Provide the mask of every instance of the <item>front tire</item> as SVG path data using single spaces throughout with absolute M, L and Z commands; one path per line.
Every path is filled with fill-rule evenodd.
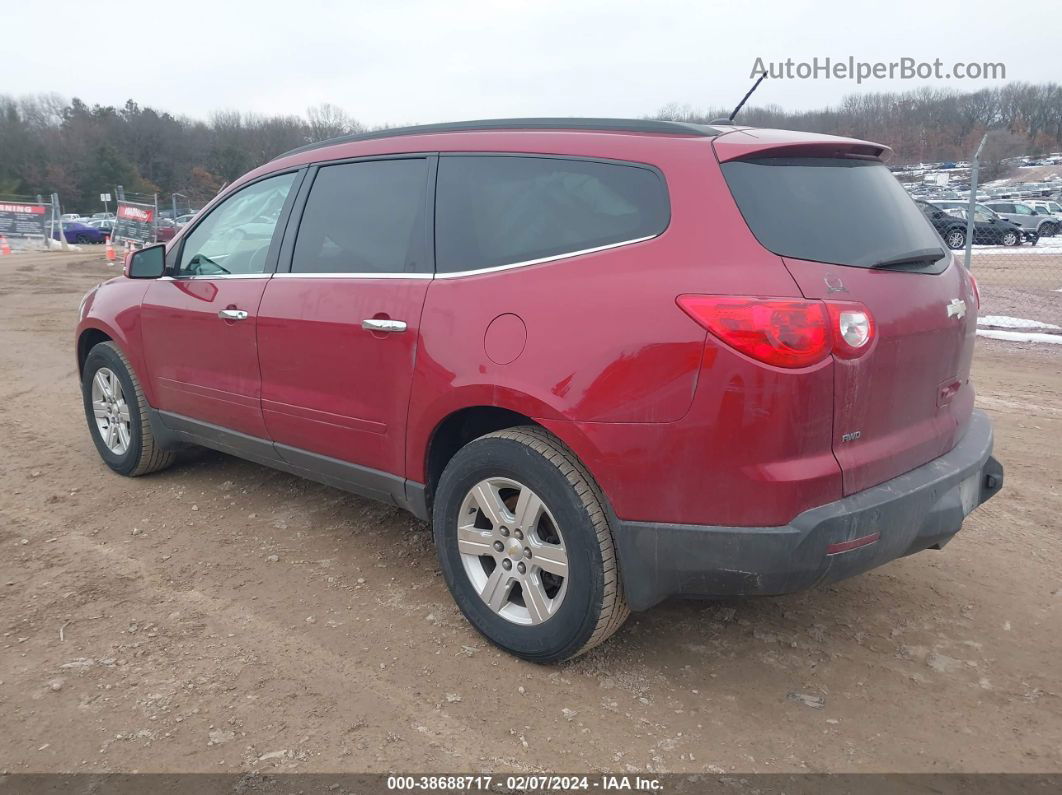
M 154 438 L 148 417 L 148 406 L 137 378 L 123 353 L 110 341 L 93 346 L 87 357 L 83 368 L 82 387 L 84 407 L 91 436 L 101 458 L 111 469 L 120 474 L 135 477 L 164 469 L 174 462 L 177 454 L 162 449 Z
M 1008 247 L 1018 246 L 1021 242 L 1021 236 L 1015 231 L 1008 231 L 1003 233 L 1001 240 L 1003 246 Z
M 434 535 L 443 576 L 458 606 L 470 623 L 492 643 L 517 656 L 536 663 L 558 662 L 582 654 L 610 637 L 630 615 L 620 582 L 614 543 L 600 492 L 587 471 L 561 442 L 541 428 L 525 426 L 492 433 L 474 440 L 458 451 L 444 470 L 435 495 L 433 518 Z

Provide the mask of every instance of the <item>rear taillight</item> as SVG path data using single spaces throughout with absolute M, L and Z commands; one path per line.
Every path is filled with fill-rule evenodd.
M 739 351 L 762 362 L 784 368 L 801 368 L 817 363 L 832 353 L 847 358 L 853 358 L 867 352 L 873 339 L 875 331 L 873 319 L 866 307 L 854 302 L 815 301 L 737 296 L 682 295 L 676 301 L 688 315 L 719 339 Z

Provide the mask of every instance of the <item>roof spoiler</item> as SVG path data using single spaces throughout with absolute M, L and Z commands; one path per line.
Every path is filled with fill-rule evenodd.
M 713 147 L 719 162 L 752 157 L 775 157 L 798 156 L 825 157 L 852 157 L 885 160 L 893 151 L 885 145 L 856 139 L 829 135 L 780 130 L 755 128 L 739 130 L 715 137 Z

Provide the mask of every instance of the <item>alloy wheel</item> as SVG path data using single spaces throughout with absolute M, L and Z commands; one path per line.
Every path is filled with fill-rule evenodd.
M 108 450 L 116 455 L 124 455 L 129 448 L 131 436 L 130 423 L 130 412 L 119 377 L 107 367 L 100 367 L 93 378 L 91 392 L 91 401 L 96 424 L 100 436 Z
M 488 478 L 477 483 L 465 496 L 458 515 L 457 542 L 464 570 L 476 591 L 494 613 L 515 624 L 534 625 L 546 621 L 558 611 L 567 590 L 569 564 L 565 543 L 551 512 L 540 497 L 525 485 L 507 478 Z

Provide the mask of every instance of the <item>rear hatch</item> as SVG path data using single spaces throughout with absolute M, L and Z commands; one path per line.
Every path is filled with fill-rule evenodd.
M 970 277 L 943 244 L 935 230 L 876 156 L 883 148 L 844 139 L 814 139 L 805 148 L 789 139 L 781 146 L 749 144 L 748 134 L 741 135 L 730 149 L 718 138 L 716 149 L 726 181 L 750 229 L 761 245 L 780 256 L 806 299 L 860 302 L 874 319 L 875 331 L 871 346 L 857 358 L 835 357 L 833 451 L 842 471 L 844 494 L 851 494 L 890 479 L 948 452 L 963 435 L 973 408 L 973 392 L 968 380 L 976 325 L 976 295 Z

